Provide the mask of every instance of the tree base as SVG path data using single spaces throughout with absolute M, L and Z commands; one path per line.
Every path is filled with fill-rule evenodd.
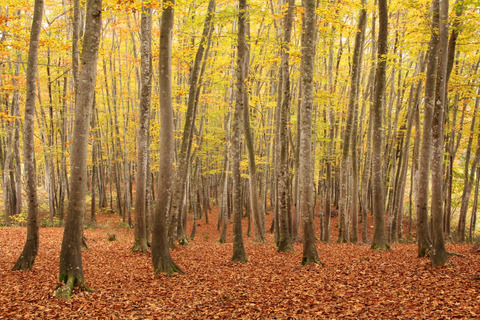
M 305 266 L 312 263 L 317 264 L 323 265 L 319 257 L 310 257 L 304 256 L 302 259 L 302 260 L 301 264 Z
M 70 300 L 74 288 L 77 287 L 84 291 L 91 292 L 95 292 L 84 284 L 84 280 L 78 278 L 74 275 L 68 275 L 67 277 L 66 275 L 66 280 L 63 284 L 61 283 L 57 286 L 55 295 L 57 298 L 61 298 L 66 300 Z
M 136 241 L 135 242 L 131 250 L 131 253 L 137 252 L 144 253 L 149 253 L 148 245 L 145 241 L 145 243 L 141 243 Z
M 23 255 L 21 256 L 20 256 L 15 264 L 12 269 L 12 271 L 21 271 L 32 270 L 35 258 L 31 258 Z
M 158 275 L 163 273 L 168 275 L 169 276 L 170 276 L 175 273 L 184 274 L 183 270 L 179 267 L 176 264 L 171 258 L 164 260 L 160 262 L 158 266 L 155 268 L 154 273 Z
M 391 250 L 390 246 L 387 244 L 379 244 L 373 243 L 370 248 L 370 249 L 375 250 L 382 251 L 386 251 Z
M 231 260 L 231 262 L 239 262 L 243 264 L 248 262 L 247 258 L 245 257 L 247 256 L 239 255 L 234 255 Z

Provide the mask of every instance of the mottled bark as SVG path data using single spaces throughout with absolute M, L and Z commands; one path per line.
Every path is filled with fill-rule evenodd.
M 32 269 L 37 254 L 39 243 L 38 204 L 36 185 L 36 169 L 35 158 L 34 135 L 35 99 L 39 40 L 41 29 L 44 0 L 35 0 L 34 14 L 30 36 L 29 51 L 27 65 L 26 87 L 27 86 L 25 107 L 24 128 L 23 140 L 24 142 L 24 162 L 26 186 L 27 216 L 27 235 L 25 244 L 23 250 L 13 268 L 13 270 L 23 270 Z
M 316 36 L 315 34 L 316 30 L 315 25 L 316 18 L 315 7 L 315 0 L 303 0 L 302 3 L 305 10 L 305 14 L 303 22 L 301 71 L 302 91 L 301 117 L 300 132 L 300 145 L 298 146 L 300 150 L 299 165 L 299 209 L 302 217 L 303 233 L 303 251 L 302 264 L 321 263 L 318 255 L 314 230 L 312 210 L 314 206 L 313 199 L 314 186 L 313 181 L 312 141 L 312 120 L 313 98 L 313 78 Z
M 431 199 L 432 221 L 432 251 L 430 255 L 433 266 L 442 266 L 448 263 L 448 257 L 445 245 L 443 229 L 443 203 L 444 199 L 443 186 L 443 175 L 444 171 L 443 164 L 444 132 L 444 115 L 446 107 L 447 66 L 448 50 L 448 22 L 449 0 L 438 0 L 439 4 L 434 6 L 439 8 L 439 29 L 438 62 L 435 92 L 435 101 L 434 112 L 432 122 L 432 152 L 432 195 Z
M 383 124 L 385 85 L 387 61 L 388 41 L 388 9 L 386 0 L 378 0 L 379 25 L 377 63 L 375 74 L 375 98 L 371 110 L 372 132 L 372 208 L 374 219 L 374 233 L 371 248 L 381 250 L 387 250 L 389 247 L 385 232 L 385 204 L 384 181 L 383 159 L 384 143 L 384 129 Z
M 146 223 L 146 207 L 148 195 L 146 191 L 147 183 L 147 163 L 149 152 L 148 150 L 150 118 L 151 93 L 152 89 L 152 56 L 151 41 L 152 19 L 152 8 L 143 6 L 142 10 L 141 21 L 141 43 L 140 47 L 141 55 L 141 81 L 137 138 L 137 169 L 136 182 L 135 205 L 135 217 L 134 244 L 131 251 L 148 252 L 148 247 Z
M 70 197 L 67 208 L 67 212 L 60 256 L 59 283 L 64 284 L 57 289 L 57 296 L 68 299 L 71 295 L 73 287 L 85 288 L 81 251 L 82 247 L 83 223 L 86 204 L 85 199 L 87 188 L 87 162 L 90 122 L 90 118 L 94 97 L 98 53 L 102 23 L 101 15 L 102 9 L 102 0 L 87 0 L 86 25 L 81 61 L 81 69 L 79 75 L 78 91 L 76 95 L 75 108 L 75 117 L 72 146 L 76 146 L 71 149 L 71 169 L 70 173 L 71 183 Z
M 234 112 L 232 134 L 232 166 L 233 198 L 233 252 L 232 261 L 237 261 L 243 263 L 247 261 L 246 253 L 244 247 L 242 229 L 242 209 L 240 163 L 241 151 L 242 117 L 244 105 L 244 92 L 245 88 L 244 81 L 244 76 L 246 45 L 246 23 L 247 7 L 246 0 L 239 0 L 238 27 L 238 43 L 237 52 L 236 75 L 235 109 Z

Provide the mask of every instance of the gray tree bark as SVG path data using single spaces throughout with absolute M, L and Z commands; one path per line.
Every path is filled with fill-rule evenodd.
M 305 265 L 312 263 L 321 263 L 318 254 L 316 246 L 316 239 L 314 231 L 312 210 L 314 206 L 313 201 L 314 184 L 313 179 L 314 174 L 312 156 L 312 120 L 313 98 L 313 78 L 315 51 L 316 35 L 315 20 L 316 22 L 315 4 L 315 0 L 303 0 L 302 3 L 305 10 L 305 14 L 303 23 L 301 73 L 302 89 L 301 119 L 300 130 L 300 144 L 298 147 L 300 152 L 299 163 L 299 209 L 302 217 L 303 235 L 303 253 L 302 264 Z
M 23 270 L 32 269 L 38 251 L 39 241 L 38 208 L 38 202 L 36 186 L 36 170 L 34 140 L 35 102 L 37 67 L 39 41 L 43 12 L 44 0 L 35 0 L 34 14 L 30 36 L 29 52 L 28 56 L 26 84 L 27 86 L 25 108 L 24 133 L 23 137 L 24 143 L 24 161 L 26 185 L 27 217 L 27 235 L 25 244 L 23 249 L 12 270 Z
M 244 247 L 242 229 L 242 210 L 241 187 L 240 162 L 241 152 L 242 117 L 244 105 L 244 94 L 245 86 L 244 86 L 246 42 L 246 23 L 247 7 L 246 0 L 239 0 L 238 25 L 238 42 L 237 53 L 236 76 L 236 99 L 233 122 L 232 135 L 232 171 L 233 193 L 233 252 L 232 261 L 237 261 L 243 263 L 247 261 L 246 253 Z
M 74 287 L 86 288 L 85 284 L 81 254 L 83 230 L 83 223 L 86 206 L 85 201 L 87 186 L 87 162 L 90 122 L 90 118 L 94 97 L 98 53 L 102 24 L 101 14 L 102 10 L 102 0 L 87 0 L 86 25 L 81 61 L 81 69 L 79 75 L 78 90 L 75 103 L 75 117 L 72 146 L 76 146 L 71 149 L 71 169 L 70 173 L 71 187 L 69 200 L 60 256 L 59 282 L 64 284 L 57 289 L 56 296 L 68 299 L 71 295 Z
M 167 233 L 166 217 L 169 210 L 169 200 L 171 196 L 174 147 L 173 116 L 171 73 L 172 51 L 172 34 L 174 18 L 174 0 L 164 0 L 161 22 L 159 57 L 159 66 L 160 76 L 159 80 L 160 90 L 160 163 L 158 179 L 158 190 L 152 231 L 152 263 L 155 274 L 163 273 L 172 274 L 176 272 L 183 273 L 173 260 L 170 254 Z
M 378 45 L 377 58 L 377 65 L 375 73 L 375 98 L 373 103 L 371 112 L 372 122 L 372 153 L 371 157 L 372 163 L 372 208 L 374 219 L 374 233 L 371 247 L 374 249 L 383 250 L 389 249 L 389 245 L 385 233 L 385 220 L 384 175 L 383 165 L 384 133 L 383 123 L 385 86 L 387 61 L 388 43 L 388 8 L 386 0 L 378 0 L 379 24 Z
M 143 5 L 141 19 L 141 43 L 140 47 L 141 55 L 141 81 L 139 111 L 139 121 L 137 135 L 137 169 L 136 182 L 135 205 L 135 230 L 134 234 L 135 238 L 132 252 L 148 252 L 148 248 L 146 222 L 146 211 L 147 195 L 146 191 L 147 181 L 147 165 L 149 152 L 148 150 L 150 118 L 151 93 L 152 89 L 152 56 L 151 41 L 152 19 L 152 9 Z

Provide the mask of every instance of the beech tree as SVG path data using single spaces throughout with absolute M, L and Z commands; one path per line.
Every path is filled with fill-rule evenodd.
M 374 219 L 374 233 L 371 248 L 381 250 L 387 250 L 389 247 L 385 232 L 385 207 L 383 171 L 383 158 L 384 136 L 383 120 L 386 71 L 387 63 L 388 39 L 388 8 L 386 0 L 378 0 L 379 26 L 378 41 L 377 64 L 375 74 L 375 96 L 371 110 L 372 132 L 373 132 L 372 139 L 372 208 Z
M 315 23 L 316 19 L 315 6 L 315 0 L 303 0 L 302 4 L 305 9 L 305 14 L 303 24 L 302 45 L 301 78 L 303 91 L 301 108 L 300 141 L 300 147 L 299 183 L 300 213 L 301 211 L 303 230 L 303 253 L 302 264 L 320 263 L 315 243 L 316 239 L 313 224 L 313 186 L 312 163 L 312 123 L 313 95 L 313 81 L 316 32 Z
M 236 261 L 244 263 L 247 259 L 243 241 L 242 224 L 242 211 L 241 188 L 240 162 L 242 123 L 242 118 L 244 105 L 244 94 L 245 86 L 244 82 L 245 68 L 246 40 L 246 27 L 247 5 L 246 0 L 239 0 L 238 13 L 238 43 L 237 48 L 236 79 L 235 106 L 234 111 L 232 133 L 232 173 L 233 193 L 232 197 L 233 203 L 233 252 L 232 261 Z
M 60 256 L 59 281 L 62 285 L 56 291 L 57 296 L 67 299 L 71 296 L 74 287 L 86 288 L 84 277 L 81 252 L 82 247 L 83 223 L 86 206 L 85 199 L 87 188 L 87 165 L 90 119 L 94 99 L 98 53 L 102 24 L 102 0 L 88 0 L 87 5 L 85 29 L 81 59 L 81 66 L 79 74 L 78 90 L 75 101 L 75 119 L 71 155 L 71 168 L 70 172 L 71 186 Z
M 35 0 L 34 13 L 30 35 L 30 39 L 27 72 L 27 87 L 25 107 L 24 134 L 24 160 L 27 196 L 26 198 L 27 206 L 27 238 L 23 250 L 13 268 L 13 270 L 23 270 L 32 269 L 37 253 L 39 244 L 38 199 L 36 185 L 36 170 L 34 140 L 34 129 L 36 86 L 37 66 L 39 42 L 44 5 L 43 0 Z
M 164 0 L 162 10 L 159 55 L 159 68 L 160 76 L 159 81 L 160 91 L 159 95 L 160 99 L 160 158 L 158 180 L 158 188 L 152 232 L 152 260 L 154 272 L 157 274 L 162 273 L 171 274 L 176 272 L 183 273 L 173 260 L 170 254 L 167 233 L 166 217 L 169 210 L 169 205 L 171 197 L 171 191 L 173 180 L 172 169 L 173 171 L 173 156 L 174 152 L 173 133 L 172 81 L 171 76 L 172 48 L 172 36 L 174 17 L 174 6 L 175 4 L 173 0 Z
M 151 39 L 152 17 L 152 8 L 146 7 L 144 2 L 142 7 L 141 24 L 141 80 L 142 80 L 140 92 L 139 117 L 139 122 L 137 134 L 138 152 L 136 183 L 135 206 L 135 240 L 132 251 L 148 252 L 146 221 L 146 210 L 147 195 L 146 191 L 147 183 L 147 159 L 149 154 L 148 149 L 150 126 L 150 110 L 152 82 L 152 60 Z

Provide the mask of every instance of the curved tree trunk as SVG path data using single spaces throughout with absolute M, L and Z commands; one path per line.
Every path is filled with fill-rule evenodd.
M 206 58 L 204 53 L 208 45 L 207 43 L 210 39 L 209 35 L 211 31 L 211 26 L 215 8 L 215 0 L 210 0 L 207 11 L 207 16 L 204 23 L 203 31 L 195 58 L 189 82 L 189 94 L 187 104 L 187 111 L 185 117 L 185 121 L 178 163 L 179 163 L 173 186 L 171 214 L 169 216 L 168 231 L 169 243 L 170 247 L 174 247 L 177 236 L 177 225 L 181 216 L 183 199 L 185 195 L 187 176 L 190 164 L 190 158 L 191 146 L 193 138 L 193 132 L 197 110 L 197 101 L 200 81 L 202 74 L 201 72 L 202 60 Z M 188 243 L 187 237 L 182 231 L 181 239 L 179 239 L 180 243 Z
M 70 174 L 71 182 L 70 198 L 68 203 L 66 220 L 60 256 L 59 282 L 65 284 L 57 289 L 57 296 L 68 299 L 71 295 L 73 287 L 85 288 L 81 253 L 85 207 L 85 199 L 87 187 L 87 164 L 90 118 L 94 98 L 98 51 L 102 24 L 101 18 L 102 6 L 102 0 L 87 0 L 86 26 L 81 61 L 82 67 L 79 74 L 78 90 L 75 103 L 75 119 L 72 145 L 76 147 L 71 149 L 71 170 Z

